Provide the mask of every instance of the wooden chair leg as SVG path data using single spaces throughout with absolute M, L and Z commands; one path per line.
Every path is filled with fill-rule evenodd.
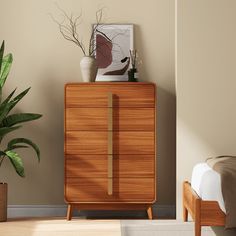
M 148 219 L 152 220 L 153 219 L 153 215 L 152 208 L 151 206 L 147 208 Z
M 67 220 L 70 221 L 72 217 L 73 207 L 71 204 L 68 204 L 67 213 Z

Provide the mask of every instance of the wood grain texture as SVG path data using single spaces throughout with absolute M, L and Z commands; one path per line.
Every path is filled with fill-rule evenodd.
M 84 203 L 78 202 L 80 203 L 72 203 L 74 209 L 83 210 L 105 210 L 103 209 L 110 210 L 146 210 L 148 209 L 150 205 L 146 204 L 136 203 L 129 203 L 117 202 L 116 204 L 108 202 L 104 203 Z
M 201 200 L 197 194 L 193 190 L 188 182 L 184 182 L 183 185 L 183 208 L 188 210 L 188 211 L 191 215 L 194 221 L 195 227 L 195 236 L 201 236 Z
M 107 191 L 107 178 L 66 178 L 66 184 L 65 195 L 67 202 L 122 202 L 126 203 L 131 202 L 136 202 L 151 203 L 155 200 L 154 191 L 154 178 L 113 178 L 113 194 L 108 196 Z
M 191 186 L 188 182 L 184 182 L 183 185 L 184 190 L 183 194 L 184 192 L 183 199 L 183 205 L 188 211 L 191 215 L 194 220 L 195 218 L 196 201 L 196 200 L 200 199 L 199 197 L 191 187 Z
M 153 131 L 155 126 L 154 120 L 155 114 L 155 108 L 113 108 L 113 130 L 118 131 Z M 104 131 L 108 130 L 108 108 L 66 108 L 66 122 L 67 130 L 70 131 L 74 130 L 81 131 L 95 130 Z
M 194 224 L 195 232 L 195 236 L 201 236 L 201 199 L 197 198 L 195 200 L 194 208 L 195 206 L 194 210 L 195 214 L 194 212 Z
M 113 95 L 113 107 L 154 107 L 155 101 L 155 85 L 150 83 L 87 83 L 77 83 L 75 84 L 68 84 L 65 86 L 66 102 L 66 107 L 108 107 L 108 94 L 110 91 Z
M 66 154 L 108 154 L 108 132 L 101 131 L 95 132 L 97 131 L 67 131 L 66 134 Z M 113 131 L 113 154 L 155 154 L 155 145 L 154 141 L 155 133 L 150 131 L 146 132 L 147 131 L 140 131 L 134 132 L 136 131 L 119 132 Z
M 225 214 L 220 208 L 218 202 L 214 201 L 203 201 L 202 199 L 201 204 L 201 225 L 204 226 L 210 226 L 208 225 L 215 226 L 224 226 L 225 224 L 225 218 L 226 218 Z
M 65 87 L 65 108 L 64 117 L 65 143 L 64 147 L 65 155 L 65 186 L 64 190 L 66 202 L 79 209 L 97 209 L 93 207 L 101 209 L 138 209 L 148 209 L 156 200 L 156 108 L 156 94 L 155 85 L 151 83 L 126 83 L 128 82 L 110 83 L 79 83 L 67 84 Z M 110 197 L 107 193 L 108 182 L 107 173 L 108 138 L 111 131 L 113 156 L 113 193 Z M 111 110 L 111 104 L 109 105 L 108 93 L 112 93 L 113 105 L 113 112 L 112 128 L 108 133 L 108 110 Z
M 186 219 L 186 212 L 185 214 L 186 209 L 191 215 L 195 223 L 195 236 L 201 236 L 201 226 L 224 226 L 225 224 L 225 215 L 220 208 L 218 202 L 216 201 L 206 201 L 201 199 L 191 187 L 190 183 L 186 181 L 183 184 L 183 200 L 184 222 Z
M 108 163 L 107 155 L 82 155 L 76 154 L 78 155 L 70 155 L 66 156 L 66 177 L 91 178 L 106 178 L 108 173 L 107 167 Z M 123 178 L 127 177 L 134 178 L 142 178 L 140 177 L 149 178 L 154 178 L 154 155 L 113 155 L 113 176 L 117 178 L 118 177 Z

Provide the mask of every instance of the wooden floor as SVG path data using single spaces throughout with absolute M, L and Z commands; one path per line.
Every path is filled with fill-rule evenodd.
M 9 222 L 0 223 L 0 235 L 3 236 L 120 236 L 121 232 L 120 221 L 118 220 L 86 220 L 76 219 L 71 221 L 67 221 L 64 219 L 51 219 L 14 219 L 7 221 Z
M 38 218 L 33 218 L 29 219 L 23 218 L 25 219 L 13 219 L 0 223 L 0 236 L 194 236 L 194 226 L 192 222 L 185 223 L 181 221 L 173 220 L 119 220 L 88 220 L 75 218 L 71 221 L 67 221 L 63 218 L 52 218 L 48 219 Z M 210 227 L 203 227 L 202 236 L 236 236 L 236 231 L 224 233 L 223 229 L 212 230 Z

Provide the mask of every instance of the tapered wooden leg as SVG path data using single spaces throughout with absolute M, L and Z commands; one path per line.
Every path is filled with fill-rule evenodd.
M 153 218 L 152 207 L 148 207 L 147 210 L 148 217 L 151 221 Z
M 72 217 L 73 207 L 71 204 L 68 204 L 67 215 L 67 219 L 68 221 L 71 220 Z
M 186 207 L 185 206 L 186 197 L 185 194 L 186 196 L 185 186 L 186 182 L 184 182 L 183 185 L 183 197 L 182 195 L 183 199 L 183 221 L 186 222 L 188 221 L 188 212 Z
M 201 203 L 199 199 L 196 199 L 195 204 L 195 211 L 194 215 L 195 225 L 195 236 L 201 236 L 201 218 L 200 220 L 201 212 Z
M 186 222 L 188 221 L 188 212 L 187 207 L 186 209 L 183 205 L 183 221 Z
M 195 236 L 201 236 L 201 227 L 200 222 L 195 221 Z

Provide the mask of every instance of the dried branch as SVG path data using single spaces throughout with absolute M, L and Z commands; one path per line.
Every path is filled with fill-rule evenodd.
M 98 27 L 101 25 L 103 17 L 103 12 L 104 8 L 99 9 L 96 13 L 96 22 L 97 22 L 95 26 L 93 27 L 92 32 L 90 37 L 89 46 L 89 55 L 93 55 L 95 50 L 93 49 L 95 48 L 94 45 L 94 38 L 96 34 Z
M 82 14 L 81 12 L 79 16 L 75 17 L 71 13 L 70 17 L 57 3 L 56 6 L 61 13 L 62 13 L 63 19 L 61 22 L 57 20 L 50 13 L 50 15 L 52 19 L 58 26 L 60 32 L 64 38 L 65 39 L 74 43 L 81 49 L 84 55 L 86 55 L 86 52 L 85 47 L 82 41 L 82 38 L 78 31 L 78 27 L 82 22 Z M 91 56 L 94 54 L 95 49 L 94 44 L 94 40 L 96 32 L 99 26 L 102 22 L 103 16 L 103 12 L 104 8 L 100 8 L 96 13 L 96 24 L 93 28 L 90 37 L 89 44 L 89 48 L 88 55 Z
M 81 20 L 82 15 L 82 13 L 80 13 L 80 15 L 76 17 L 74 17 L 72 13 L 70 16 L 57 4 L 56 3 L 57 8 L 61 11 L 63 18 L 64 19 L 60 22 L 53 17 L 51 13 L 50 15 L 51 17 L 54 22 L 58 25 L 60 33 L 61 33 L 64 38 L 65 39 L 74 43 L 81 49 L 84 55 L 86 55 L 85 47 L 84 46 L 81 40 L 77 31 L 77 27 L 81 24 L 81 21 L 79 22 L 77 21 Z

